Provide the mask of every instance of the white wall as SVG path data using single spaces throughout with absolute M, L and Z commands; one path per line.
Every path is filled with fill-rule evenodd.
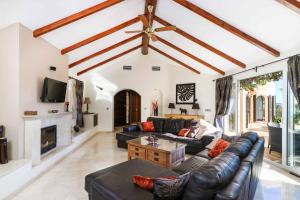
M 171 102 L 175 102 L 175 86 L 179 83 L 196 83 L 196 95 L 201 108 L 200 113 L 204 114 L 207 120 L 212 121 L 214 113 L 214 82 L 212 82 L 213 77 L 209 76 L 203 74 L 199 75 L 181 66 L 176 65 L 171 61 L 151 50 L 147 56 L 142 56 L 139 50 L 122 58 L 79 77 L 79 78 L 85 82 L 85 96 L 89 96 L 92 100 L 91 111 L 99 113 L 99 117 L 100 129 L 103 131 L 109 131 L 113 130 L 113 98 L 116 93 L 124 89 L 133 89 L 141 95 L 142 105 L 142 121 L 146 120 L 151 114 L 151 101 L 154 90 L 160 90 L 162 94 L 162 115 L 170 112 L 167 105 Z M 125 65 L 129 65 L 133 67 L 133 71 L 123 71 L 122 67 Z M 156 72 L 151 69 L 152 66 L 161 66 L 161 72 Z M 182 107 L 189 108 L 189 113 L 193 114 L 195 112 L 191 110 L 191 105 L 185 106 L 181 106 L 177 105 L 177 108 Z M 75 76 L 75 70 L 71 70 L 70 74 Z M 96 88 L 97 85 L 103 88 L 102 91 Z M 204 109 L 210 109 L 210 112 L 204 112 Z M 179 109 L 175 111 L 179 114 Z
M 96 72 L 88 73 L 79 77 L 81 79 L 85 81 L 85 96 L 91 97 L 92 103 L 90 107 L 90 111 L 99 113 L 99 119 L 100 129 L 103 131 L 109 131 L 113 130 L 113 109 L 113 100 L 116 93 L 124 89 L 132 89 L 141 95 L 141 119 L 145 120 L 150 116 L 151 110 L 151 103 L 152 95 L 154 90 L 160 90 L 164 94 L 166 94 L 168 89 L 168 72 L 167 67 L 163 66 L 162 62 L 151 53 L 147 56 L 140 55 L 140 52 L 136 52 L 131 54 L 125 58 L 118 60 L 108 65 L 103 66 Z M 151 66 L 161 66 L 161 72 L 156 72 L 152 71 Z M 123 71 L 123 65 L 128 65 L 132 66 L 132 71 Z M 96 88 L 96 86 L 103 87 L 102 91 Z M 163 103 L 165 104 L 164 98 L 163 94 Z
M 59 49 L 50 44 L 45 40 L 41 38 L 36 38 L 32 37 L 32 33 L 29 29 L 22 25 L 20 25 L 20 51 L 21 95 L 21 111 L 28 110 L 38 110 L 40 115 L 46 114 L 50 110 L 56 109 L 60 111 L 64 110 L 64 103 L 42 103 L 40 99 L 43 83 L 44 78 L 47 77 L 65 82 L 69 81 L 68 80 L 68 56 L 62 56 Z M 50 71 L 49 68 L 51 66 L 55 66 L 57 71 Z
M 13 152 L 8 156 L 13 157 L 18 157 L 18 131 L 19 109 L 19 96 L 20 98 L 19 90 L 20 86 L 19 75 L 19 50 L 19 26 L 13 25 L 1 30 L 0 31 L 0 42 L 1 46 L 0 51 L 0 124 L 5 125 L 6 129 L 6 135 L 9 142 L 8 146 L 10 152 Z
M 195 83 L 196 87 L 196 99 L 200 106 L 198 113 L 204 115 L 206 121 L 213 122 L 214 118 L 215 110 L 215 82 L 212 81 L 214 77 L 209 75 L 203 74 L 198 74 L 191 72 L 191 71 L 181 67 L 173 65 L 170 65 L 169 68 L 170 73 L 168 102 L 176 103 L 176 84 Z M 180 113 L 180 108 L 184 108 L 188 110 L 188 114 L 195 114 L 195 110 L 192 110 L 192 105 L 175 104 L 176 110 L 175 108 L 174 113 Z M 168 108 L 168 114 L 170 111 Z
M 9 139 L 11 151 L 11 158 L 16 159 L 24 157 L 24 126 L 22 117 L 25 110 L 36 110 L 41 115 L 47 114 L 48 110 L 56 109 L 63 112 L 64 107 L 63 103 L 59 104 L 51 104 L 41 103 L 39 99 L 44 78 L 47 77 L 67 82 L 68 78 L 68 56 L 60 56 L 60 50 L 56 48 L 41 38 L 33 38 L 32 32 L 21 24 L 15 24 L 0 31 L 0 41 L 1 45 L 0 52 L 1 57 L 0 66 L 0 84 L 0 91 L 2 96 L 0 104 L 1 111 L 0 118 L 0 124 L 3 124 L 7 128 L 6 135 Z M 49 72 L 49 66 L 55 66 L 58 70 L 55 72 Z

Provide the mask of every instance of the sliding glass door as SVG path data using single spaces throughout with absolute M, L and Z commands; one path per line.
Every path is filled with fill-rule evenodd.
M 298 168 L 295 170 L 300 170 L 300 107 L 295 98 L 292 91 L 288 85 L 288 121 L 287 142 L 287 164 L 288 166 L 294 168 Z

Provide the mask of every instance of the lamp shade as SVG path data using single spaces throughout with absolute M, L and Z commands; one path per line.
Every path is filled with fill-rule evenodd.
M 91 104 L 91 101 L 89 97 L 85 97 L 84 102 L 84 104 Z
M 175 109 L 175 104 L 173 103 L 169 103 L 169 104 L 168 108 L 171 109 Z
M 192 109 L 196 109 L 196 110 L 200 109 L 200 107 L 198 103 L 194 103 L 192 107 Z

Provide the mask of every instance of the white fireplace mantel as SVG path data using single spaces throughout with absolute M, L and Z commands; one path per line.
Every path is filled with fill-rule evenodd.
M 31 160 L 33 165 L 38 165 L 41 161 L 41 129 L 48 126 L 57 125 L 57 147 L 61 147 L 69 145 L 72 143 L 72 128 L 73 122 L 72 117 L 72 113 L 68 113 L 64 112 L 66 113 L 61 113 L 51 114 L 40 116 L 24 116 L 25 143 L 25 158 Z

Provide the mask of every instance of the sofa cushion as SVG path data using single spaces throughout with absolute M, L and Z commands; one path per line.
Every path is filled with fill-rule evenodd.
M 192 125 L 193 119 L 185 119 L 184 122 L 184 128 L 190 128 Z
M 166 119 L 164 124 L 164 128 L 163 132 L 170 133 L 177 135 L 179 131 L 183 128 L 184 128 L 184 119 Z
M 239 138 L 239 139 L 231 144 L 225 151 L 227 152 L 231 152 L 235 154 L 241 158 L 242 159 L 246 157 L 249 153 L 253 145 L 251 141 L 245 138 Z
M 133 132 L 140 131 L 138 126 L 136 125 L 131 125 L 123 127 L 123 132 Z
M 143 133 L 144 130 L 141 122 L 138 122 L 137 125 L 139 129 L 139 131 L 142 131 Z
M 180 200 L 183 193 L 184 189 L 188 182 L 190 178 L 190 172 L 187 173 L 179 176 L 174 179 L 164 178 L 158 178 L 154 179 L 154 199 L 161 200 Z
M 232 143 L 236 141 L 239 137 L 240 136 L 231 136 L 224 134 L 222 134 L 221 138 L 227 141 Z
M 180 174 L 184 174 L 185 173 L 194 171 L 199 169 L 204 163 L 208 162 L 208 159 L 201 157 L 195 156 L 193 156 L 189 158 L 181 164 L 173 168 L 173 172 L 174 171 Z
M 255 132 L 246 132 L 246 133 L 242 135 L 242 139 L 243 138 L 249 139 L 252 143 L 253 144 L 255 144 L 259 138 L 258 134 Z
M 154 117 L 150 117 L 146 120 L 149 121 L 153 121 L 155 129 L 156 132 L 161 133 L 163 132 L 164 125 L 165 121 L 165 118 L 158 118 Z
M 238 156 L 230 152 L 224 152 L 215 158 L 206 163 L 201 166 L 198 170 L 194 171 L 186 188 L 183 196 L 183 200 L 193 200 L 191 199 L 204 200 L 213 199 L 217 189 L 224 186 L 230 182 L 239 168 L 240 164 L 240 160 Z
M 213 159 L 208 155 L 209 149 L 206 149 L 196 154 L 196 156 L 200 157 L 210 160 Z
M 242 162 L 240 167 L 239 169 L 229 184 L 225 187 L 218 191 L 217 195 L 215 199 L 218 200 L 226 200 L 240 199 L 242 198 L 238 198 L 242 196 L 244 200 L 245 199 L 251 199 L 250 197 L 248 198 L 249 186 L 250 181 L 251 177 L 251 168 L 250 164 L 246 162 Z

